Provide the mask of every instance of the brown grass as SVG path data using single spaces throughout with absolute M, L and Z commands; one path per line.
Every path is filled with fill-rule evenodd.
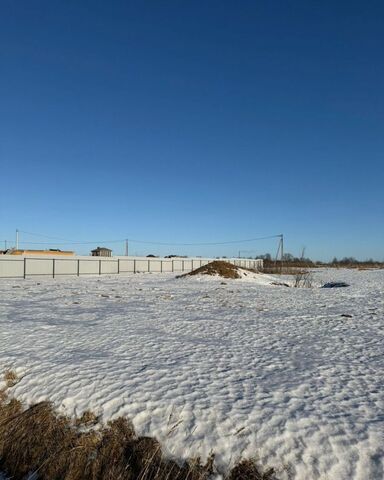
M 296 276 L 298 275 L 305 274 L 310 269 L 315 268 L 318 266 L 310 261 L 297 259 L 296 261 L 281 262 L 281 260 L 273 260 L 263 259 L 263 273 L 272 274 L 277 274 L 292 275 Z
M 266 265 L 262 268 L 263 273 L 270 274 L 277 274 L 290 275 L 294 276 L 304 274 L 309 271 L 308 270 L 308 269 L 296 267 L 294 267 L 287 265 L 282 264 L 284 265 L 277 264 L 277 265 L 272 264 L 270 265 Z
M 7 388 L 13 387 L 18 381 L 19 380 L 17 375 L 15 371 L 10 369 L 8 369 L 4 372 L 3 379 Z
M 26 408 L 17 400 L 9 397 L 3 388 L 3 396 L 0 402 L 0 469 L 15 480 L 22 480 L 33 472 L 39 480 L 207 480 L 215 470 L 213 454 L 204 465 L 199 458 L 189 460 L 180 465 L 174 461 L 163 456 L 161 446 L 155 438 L 137 436 L 131 422 L 125 418 L 119 418 L 110 422 L 99 430 L 84 431 L 81 427 L 96 422 L 98 417 L 90 411 L 84 413 L 80 418 L 72 422 L 67 416 L 57 415 L 50 402 L 42 402 Z M 227 476 L 227 480 L 272 480 L 274 476 L 273 469 L 263 473 L 253 461 L 244 461 L 237 464 Z
M 220 276 L 224 278 L 233 279 L 242 278 L 238 271 L 240 268 L 226 261 L 214 261 L 183 275 L 180 275 L 178 278 L 197 275 L 200 274 L 214 276 Z
M 273 469 L 269 469 L 264 472 L 261 472 L 256 463 L 252 460 L 243 460 L 236 465 L 229 474 L 226 480 L 272 480 L 276 477 Z
M 76 418 L 75 422 L 76 426 L 89 426 L 94 425 L 98 423 L 100 418 L 91 411 L 87 410 L 83 412 L 83 413 L 80 418 Z
M 57 415 L 49 402 L 43 402 L 32 406 L 24 410 L 18 400 L 9 400 L 0 407 L 0 466 L 14 479 L 21 480 L 33 471 L 43 480 L 103 480 L 134 479 L 147 480 L 151 479 L 206 480 L 211 472 L 210 466 L 198 463 L 179 466 L 176 462 L 163 458 L 160 444 L 154 439 L 146 437 L 137 437 L 132 425 L 127 419 L 120 418 L 110 423 L 99 432 L 95 431 L 82 432 L 66 417 Z

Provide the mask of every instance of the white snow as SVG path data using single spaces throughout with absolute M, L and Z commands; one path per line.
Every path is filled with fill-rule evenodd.
M 163 444 L 167 454 L 182 458 L 197 455 L 204 457 L 214 450 L 219 467 L 225 468 L 241 457 L 257 457 L 262 464 L 277 467 L 280 478 L 344 480 L 383 479 L 384 414 L 383 373 L 384 271 L 323 270 L 315 273 L 316 284 L 339 279 L 352 285 L 346 289 L 299 289 L 268 285 L 271 279 L 261 275 L 237 280 L 203 277 L 176 279 L 172 274 L 146 274 L 126 276 L 0 281 L 0 369 L 15 368 L 21 378 L 11 393 L 28 403 L 49 399 L 64 413 L 76 415 L 89 408 L 101 414 L 104 420 L 122 415 L 131 417 L 139 434 L 156 436 Z

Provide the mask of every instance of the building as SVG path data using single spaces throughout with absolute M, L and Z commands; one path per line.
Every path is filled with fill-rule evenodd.
M 112 255 L 112 250 L 105 247 L 98 247 L 90 252 L 92 256 L 105 257 L 111 257 Z
M 26 255 L 47 256 L 74 256 L 75 253 L 72 251 L 63 251 L 58 249 L 40 250 L 24 250 L 20 249 L 18 250 L 14 249 L 10 249 L 5 252 L 6 253 L 12 255 Z

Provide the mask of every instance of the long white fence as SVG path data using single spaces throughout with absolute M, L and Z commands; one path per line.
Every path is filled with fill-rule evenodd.
M 97 257 L 75 256 L 71 257 L 53 256 L 48 257 L 36 256 L 21 256 L 1 255 L 0 260 L 0 278 L 26 278 L 38 276 L 46 276 L 53 277 L 115 274 L 176 272 L 188 272 L 214 261 L 214 258 L 170 258 L 134 257 Z M 263 260 L 257 259 L 222 259 L 238 266 L 260 270 L 263 266 Z

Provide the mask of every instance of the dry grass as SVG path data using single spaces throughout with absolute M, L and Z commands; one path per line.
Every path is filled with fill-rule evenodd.
M 262 270 L 264 274 L 277 274 L 290 275 L 294 276 L 305 273 L 309 270 L 305 269 L 307 268 L 290 266 L 290 265 L 271 264 L 269 265 L 265 265 Z
M 100 417 L 98 416 L 93 412 L 89 410 L 87 410 L 82 413 L 81 417 L 75 419 L 75 425 L 80 427 L 83 426 L 91 426 L 97 424 L 99 421 Z
M 233 279 L 242 278 L 238 271 L 240 267 L 238 267 L 228 262 L 224 261 L 214 261 L 183 275 L 180 275 L 178 278 L 197 275 L 200 274 L 214 276 L 220 276 L 224 278 Z
M 14 370 L 8 369 L 4 372 L 3 379 L 6 385 L 6 388 L 9 388 L 15 386 L 19 379 L 18 376 Z
M 19 401 L 8 396 L 6 386 L 0 404 L 0 470 L 4 471 L 15 480 L 22 480 L 33 473 L 35 479 L 46 480 L 208 480 L 215 470 L 213 454 L 204 465 L 199 458 L 189 460 L 181 465 L 163 456 L 161 446 L 156 439 L 137 436 L 130 421 L 125 418 L 119 418 L 110 422 L 99 431 L 91 430 L 85 431 L 80 427 L 92 424 L 97 421 L 97 416 L 88 410 L 79 419 L 72 421 L 66 416 L 58 415 L 49 402 L 38 403 L 25 409 Z M 227 476 L 227 480 L 272 480 L 274 474 L 272 470 L 263 473 L 253 461 L 242 461 Z
M 272 480 L 276 477 L 273 469 L 269 469 L 264 472 L 261 472 L 256 463 L 252 460 L 243 460 L 236 465 L 229 474 L 226 480 Z
M 137 437 L 131 423 L 126 419 L 121 418 L 111 422 L 100 431 L 81 432 L 67 417 L 57 415 L 49 402 L 43 402 L 32 406 L 25 410 L 17 400 L 9 400 L 0 406 L 0 466 L 14 479 L 22 479 L 32 472 L 43 480 L 109 480 L 128 479 L 153 480 L 173 479 L 206 480 L 211 472 L 209 466 L 198 463 L 180 466 L 171 460 L 163 458 L 160 444 L 154 439 L 146 437 Z
M 307 272 L 300 272 L 295 275 L 295 280 L 294 287 L 297 288 L 312 288 L 313 284 L 313 276 L 311 272 L 305 271 Z

